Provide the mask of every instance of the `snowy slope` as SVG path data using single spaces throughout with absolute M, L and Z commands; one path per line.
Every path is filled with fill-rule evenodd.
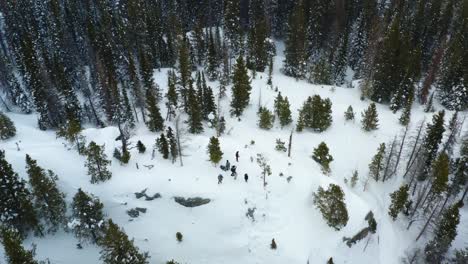
M 96 185 L 90 184 L 82 156 L 64 146 L 65 142 L 56 138 L 54 132 L 37 130 L 35 115 L 8 114 L 15 122 L 18 132 L 16 137 L 0 144 L 0 148 L 5 149 L 7 158 L 21 176 L 25 177 L 25 153 L 30 154 L 42 167 L 53 170 L 58 174 L 60 189 L 67 193 L 68 203 L 77 189 L 81 188 L 98 196 L 105 205 L 105 212 L 131 236 L 141 250 L 148 251 L 151 256 L 150 263 L 162 263 L 173 258 L 181 263 L 211 264 L 298 263 L 325 263 L 330 256 L 337 263 L 398 263 L 405 250 L 412 247 L 423 245 L 424 239 L 414 244 L 415 235 L 419 229 L 415 224 L 408 232 L 403 221 L 392 222 L 388 215 L 389 195 L 403 180 L 395 177 L 384 184 L 371 182 L 364 193 L 362 183 L 367 177 L 367 167 L 379 144 L 390 141 L 395 135 L 402 133 L 403 127 L 397 123 L 400 113 L 394 114 L 385 105 L 377 105 L 381 127 L 375 132 L 366 133 L 361 130 L 360 114 L 368 105 L 369 101 L 361 101 L 358 89 L 313 85 L 284 76 L 279 71 L 283 58 L 276 56 L 273 83 L 284 96 L 288 96 L 293 114 L 293 119 L 297 119 L 297 111 L 307 97 L 316 94 L 330 98 L 333 104 L 333 125 L 323 133 L 303 132 L 293 136 L 292 157 L 274 150 L 275 140 L 279 138 L 286 142 L 293 126 L 280 129 L 278 124 L 270 131 L 258 130 L 256 112 L 260 94 L 263 104 L 272 110 L 275 92 L 266 85 L 267 76 L 259 73 L 252 83 L 251 104 L 240 120 L 227 118 L 227 128 L 230 133 L 220 138 L 223 160 L 228 159 L 238 167 L 239 178 L 235 180 L 226 173 L 223 184 L 217 185 L 217 176 L 221 171 L 210 163 L 206 151 L 209 138 L 216 132 L 206 127 L 202 135 L 187 135 L 183 168 L 164 159 L 157 153 L 156 158 L 151 161 L 151 148 L 158 134 L 150 133 L 143 124 L 138 127 L 130 141 L 141 140 L 147 147 L 146 154 L 138 154 L 136 148 L 131 150 L 132 157 L 128 165 L 122 166 L 114 159 L 112 163 L 113 176 L 110 181 Z M 99 248 L 88 244 L 81 250 L 76 249 L 77 240 L 70 234 L 60 232 L 56 235 L 43 238 L 30 237 L 24 242 L 28 248 L 32 242 L 37 244 L 38 259 L 49 258 L 52 263 L 99 263 Z M 320 186 L 328 186 L 329 182 L 338 184 L 343 188 L 350 218 L 346 227 L 338 232 L 327 226 L 320 213 L 312 203 L 312 194 Z M 105 145 L 107 156 L 112 157 L 113 149 L 121 143 L 114 140 L 119 133 L 116 127 L 102 129 L 90 128 L 83 131 L 87 139 Z M 349 248 L 342 241 L 343 236 L 351 236 L 367 225 L 364 218 L 369 210 L 373 211 L 378 224 L 377 233 Z M 322 141 L 326 142 L 334 159 L 329 177 L 322 174 L 320 168 L 310 157 L 314 148 Z M 210 204 L 190 209 L 183 207 L 173 201 L 174 196 L 199 196 L 213 199 Z M 260 170 L 255 161 L 257 153 L 264 153 L 273 169 L 267 187 L 263 188 Z M 148 193 L 160 192 L 163 198 L 152 201 L 137 200 L 133 193 L 148 187 Z M 431 120 L 431 114 L 425 114 L 420 106 L 414 106 L 411 122 L 413 128 L 423 120 Z M 359 170 L 360 182 L 354 189 L 344 184 L 344 178 L 349 178 L 354 169 Z M 138 206 L 148 208 L 148 212 L 131 221 L 125 211 Z M 167 86 L 167 69 L 155 73 L 155 80 L 164 90 Z M 349 105 L 353 105 L 357 120 L 353 122 L 345 122 L 343 114 Z M 454 245 L 464 247 L 468 231 L 465 226 Z M 255 223 L 245 217 L 247 208 L 257 207 Z M 229 110 L 230 92 L 228 88 L 228 98 L 223 99 L 221 109 L 227 117 Z M 182 244 L 176 241 L 174 234 L 179 231 L 185 236 Z M 275 252 L 269 248 L 272 237 L 277 241 L 278 248 Z M 248 184 L 240 178 L 247 172 L 250 177 Z M 240 161 L 236 164 L 234 154 L 240 152 Z M 142 165 L 155 165 L 151 171 Z M 462 226 L 468 215 L 465 208 Z M 218 85 L 210 83 L 216 92 Z M 293 177 L 290 183 L 285 179 L 289 176 Z M 4 256 L 0 248 L 0 260 Z M 16 141 L 21 149 L 17 150 Z

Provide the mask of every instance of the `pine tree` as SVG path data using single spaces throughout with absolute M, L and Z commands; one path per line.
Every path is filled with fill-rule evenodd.
M 100 259 L 106 264 L 119 264 L 123 263 L 136 264 L 147 264 L 149 257 L 147 252 L 140 253 L 138 248 L 134 245 L 134 241 L 129 239 L 125 232 L 109 219 L 105 225 L 104 237 L 103 235 L 100 245 L 102 249 L 100 252 L 101 256 Z
M 178 96 L 176 88 L 176 77 L 174 72 L 170 71 L 169 73 L 168 71 L 168 90 L 166 96 L 167 100 L 166 105 L 168 109 L 168 114 L 169 120 L 176 115 L 175 110 L 177 109 L 178 105 Z
M 267 18 L 265 12 L 265 5 L 263 1 L 251 1 L 249 8 L 250 15 L 249 20 L 250 27 L 247 38 L 248 37 L 247 41 L 249 50 L 249 55 L 252 66 L 250 68 L 260 72 L 264 71 L 268 63 L 269 42 L 268 41 L 269 31 Z
M 262 129 L 268 130 L 272 128 L 273 126 L 274 120 L 274 116 L 269 109 L 268 109 L 264 107 L 260 107 L 259 111 L 258 112 L 259 117 L 258 126 Z
M 385 154 L 385 150 L 386 148 L 385 143 L 381 143 L 369 166 L 369 177 L 370 177 L 376 181 L 380 181 L 381 170 L 383 169 L 384 163 L 383 165 Z
M 298 0 L 295 5 L 289 16 L 287 27 L 285 46 L 285 58 L 283 71 L 286 75 L 298 78 L 304 78 L 306 74 L 306 69 L 308 57 L 307 40 L 306 16 L 305 18 L 306 9 L 304 5 L 304 0 Z
M 399 119 L 399 123 L 404 126 L 407 126 L 409 124 L 411 116 L 411 104 L 406 104 Z
M 344 200 L 344 193 L 339 186 L 331 183 L 326 191 L 321 187 L 319 187 L 317 192 L 313 194 L 314 199 L 314 203 L 321 212 L 328 225 L 338 231 L 346 225 L 349 219 L 348 214 Z
M 22 239 L 20 234 L 14 230 L 9 229 L 5 228 L 2 228 L 0 236 L 0 240 L 1 240 L 4 248 L 5 256 L 8 264 L 39 264 L 39 262 L 33 259 L 35 254 L 34 249 L 30 250 L 26 250 L 22 245 Z
M 208 86 L 203 88 L 203 116 L 206 121 L 210 121 L 210 115 L 214 115 L 216 112 L 217 107 L 215 101 L 212 89 Z
M 14 124 L 9 117 L 4 114 L 4 113 L 0 111 L 0 140 L 5 140 L 15 136 L 16 134 L 16 128 Z
M 312 66 L 311 81 L 312 83 L 316 84 L 331 85 L 333 81 L 332 71 L 330 63 L 328 62 L 326 58 L 327 57 L 324 53 L 317 62 Z
M 206 64 L 205 69 L 207 73 L 207 76 L 209 80 L 213 81 L 217 79 L 219 74 L 218 73 L 219 61 L 217 51 L 213 37 L 211 30 L 212 29 L 208 29 L 209 34 L 208 51 L 207 61 Z
M 166 137 L 168 141 L 169 147 L 169 153 L 171 157 L 172 162 L 173 164 L 176 160 L 179 154 L 179 152 L 177 142 L 172 129 L 171 127 L 168 127 L 166 134 Z
M 73 231 L 75 234 L 75 236 L 81 240 L 89 240 L 94 243 L 97 243 L 102 236 L 102 229 L 104 221 L 103 205 L 98 198 L 92 195 L 85 192 L 80 188 L 77 192 L 73 198 L 72 205 L 72 217 L 68 225 Z
M 268 69 L 268 76 L 267 85 L 269 85 L 272 89 L 273 87 L 272 77 L 273 73 L 273 65 L 274 67 L 273 60 L 273 56 L 270 56 L 269 60 Z
M 409 187 L 407 184 L 403 185 L 399 188 L 399 189 L 394 192 L 390 194 L 391 201 L 391 205 L 390 205 L 388 214 L 391 216 L 393 220 L 397 220 L 396 219 L 399 213 L 403 211 L 408 204 L 409 200 Z
M 148 127 L 151 132 L 155 132 L 162 131 L 164 128 L 164 120 L 161 115 L 160 111 L 154 91 L 153 91 L 149 89 L 146 92 L 146 102 L 148 113 L 149 111 L 147 118 L 148 116 L 147 125 Z
M 281 92 L 279 92 L 274 102 L 275 113 L 278 117 L 280 122 L 281 127 L 283 127 L 289 125 L 292 121 L 291 113 L 290 109 L 290 105 L 289 101 L 287 97 L 283 98 L 281 94 Z
M 140 154 L 145 153 L 146 149 L 145 145 L 139 140 L 138 140 L 137 144 L 137 148 Z
M 219 163 L 222 158 L 223 154 L 223 153 L 220 148 L 219 139 L 215 137 L 211 137 L 210 140 L 208 147 L 208 151 L 210 159 L 211 162 L 216 165 L 217 164 Z
M 432 93 L 427 102 L 424 109 L 424 112 L 428 113 L 430 112 L 434 112 L 433 102 L 434 94 L 435 93 Z
M 425 259 L 427 263 L 442 263 L 444 257 L 451 245 L 457 234 L 457 227 L 460 221 L 459 206 L 461 206 L 457 203 L 449 207 L 443 214 L 440 220 L 435 229 L 434 238 L 430 241 L 429 241 L 424 250 L 425 255 Z
M 240 11 L 241 13 L 240 6 L 240 1 L 236 0 L 226 0 L 224 4 L 224 12 L 223 27 L 226 37 L 229 41 L 230 47 L 236 55 L 240 51 L 241 47 L 241 41 L 242 37 L 241 34 Z
M 296 130 L 299 132 L 306 128 L 310 128 L 318 132 L 322 132 L 331 126 L 332 120 L 332 109 L 331 111 L 332 104 L 329 98 L 323 99 L 318 95 L 314 95 L 313 97 L 308 97 L 303 106 L 299 111 L 299 116 L 297 125 Z
M 241 116 L 244 110 L 248 106 L 250 99 L 250 92 L 252 88 L 250 84 L 250 81 L 244 61 L 242 56 L 239 56 L 236 63 L 233 76 L 232 96 L 231 107 L 231 114 L 237 117 Z
M 203 107 L 200 100 L 196 94 L 195 89 L 194 91 L 193 87 L 191 83 L 189 86 L 190 87 L 188 93 L 188 112 L 187 110 L 188 118 L 187 123 L 189 128 L 189 132 L 193 134 L 198 134 L 203 132 L 203 122 L 202 124 L 203 116 Z
M 60 226 L 64 226 L 66 219 L 66 207 L 65 196 L 58 188 L 56 182 L 58 178 L 50 169 L 47 173 L 44 169 L 38 166 L 36 160 L 34 160 L 28 155 L 26 155 L 26 169 L 29 176 L 29 183 L 31 187 L 34 198 L 34 204 L 36 209 L 38 209 L 38 216 L 47 222 L 48 232 L 55 233 Z
M 432 168 L 432 178 L 433 176 L 432 188 L 431 190 L 433 194 L 440 194 L 445 191 L 447 190 L 448 183 L 449 177 L 449 159 L 448 155 L 444 152 L 442 152 L 433 163 Z
M 340 86 L 344 84 L 347 66 L 348 64 L 348 43 L 349 33 L 348 35 L 349 30 L 346 28 L 344 33 L 339 39 L 338 49 L 335 53 L 334 57 L 331 63 L 331 79 L 333 80 L 333 84 Z
M 111 161 L 107 159 L 107 155 L 104 152 L 104 145 L 101 146 L 96 144 L 94 141 L 91 141 L 88 146 L 86 151 L 87 159 L 85 165 L 88 169 L 88 173 L 91 177 L 91 183 L 95 183 L 102 182 L 109 180 L 112 176 L 111 172 L 108 169 L 108 167 L 111 163 Z
M 378 129 L 378 115 L 375 103 L 371 103 L 367 109 L 361 114 L 362 118 L 362 128 L 366 131 L 370 131 Z
M 426 156 L 426 165 L 429 167 L 432 161 L 436 156 L 439 146 L 442 140 L 443 135 L 444 131 L 445 133 L 444 122 L 445 111 L 441 111 L 435 114 L 434 113 L 432 120 L 432 124 L 428 124 L 426 128 L 426 135 L 424 139 L 423 145 L 424 149 L 424 153 Z
M 158 149 L 158 151 L 162 154 L 164 159 L 168 159 L 169 157 L 169 145 L 167 140 L 164 134 L 165 133 L 161 133 L 160 137 L 156 140 L 156 145 Z
M 329 149 L 325 142 L 321 142 L 318 146 L 319 147 L 315 148 L 312 156 L 313 160 L 320 164 L 324 173 L 329 173 L 330 171 L 330 164 L 333 160 L 333 158 L 329 153 Z
M 351 105 L 349 106 L 348 107 L 345 113 L 344 112 L 345 120 L 354 120 L 355 116 L 352 106 Z
M 33 230 L 41 233 L 42 228 L 39 223 L 39 221 L 32 203 L 32 195 L 26 187 L 26 184 L 24 180 L 20 179 L 17 173 L 13 171 L 12 166 L 5 160 L 5 151 L 0 151 L 0 175 L 3 175 L 0 178 L 0 218 L 2 221 L 2 225 L 7 228 L 12 228 L 19 231 L 22 236 L 26 235 L 28 231 Z

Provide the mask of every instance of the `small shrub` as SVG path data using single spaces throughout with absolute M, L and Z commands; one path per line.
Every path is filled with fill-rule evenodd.
M 287 151 L 287 149 L 285 145 L 285 142 L 283 141 L 280 140 L 282 139 L 276 139 L 276 143 L 275 150 L 285 152 Z

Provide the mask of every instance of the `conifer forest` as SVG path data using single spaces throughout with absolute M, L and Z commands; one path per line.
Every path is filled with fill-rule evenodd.
M 11 264 L 285 264 L 468 264 L 468 0 L 0 0 L 0 263 Z

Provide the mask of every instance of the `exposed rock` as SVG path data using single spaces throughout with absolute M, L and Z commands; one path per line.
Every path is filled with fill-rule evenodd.
M 147 201 L 151 201 L 158 198 L 162 198 L 161 197 L 160 193 L 156 193 L 151 196 L 149 196 L 146 194 L 147 188 L 140 192 L 136 192 L 134 193 L 136 198 L 139 199 L 143 197 L 145 197 L 146 202 Z
M 147 209 L 148 208 L 135 207 L 137 208 L 134 208 L 127 210 L 127 213 L 130 217 L 135 218 L 139 216 L 141 212 L 142 213 L 146 213 Z
M 211 200 L 206 198 L 196 197 L 190 198 L 178 197 L 174 197 L 175 202 L 176 202 L 186 207 L 195 207 L 200 206 L 206 204 L 207 204 L 212 201 Z

